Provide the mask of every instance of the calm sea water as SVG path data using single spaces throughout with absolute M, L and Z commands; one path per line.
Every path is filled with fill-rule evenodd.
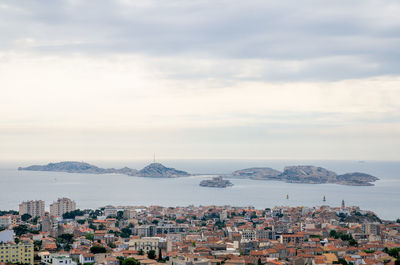
M 381 178 L 374 186 L 368 187 L 346 186 L 330 184 L 293 184 L 276 181 L 261 181 L 241 179 L 231 179 L 235 186 L 224 189 L 208 188 L 198 186 L 201 179 L 211 177 L 206 175 L 192 177 L 172 179 L 151 179 L 112 174 L 99 175 L 51 172 L 18 171 L 17 166 L 30 166 L 33 162 L 10 163 L 0 162 L 0 210 L 18 209 L 18 204 L 23 200 L 40 199 L 46 201 L 47 208 L 50 203 L 62 196 L 68 197 L 76 201 L 79 208 L 97 208 L 108 204 L 117 205 L 151 205 L 174 206 L 201 205 L 221 205 L 246 206 L 250 205 L 261 208 L 283 205 L 296 206 L 310 206 L 323 205 L 339 206 L 343 198 L 347 205 L 357 205 L 364 209 L 372 210 L 385 219 L 394 219 L 400 217 L 400 162 L 316 161 L 240 160 L 165 160 L 160 162 L 167 166 L 185 170 L 191 173 L 206 174 L 222 174 L 249 167 L 260 166 L 266 166 L 281 170 L 286 165 L 312 165 L 321 166 L 339 173 L 359 171 L 371 174 Z M 149 161 L 125 161 L 121 162 L 101 161 L 87 161 L 101 167 L 118 167 L 127 166 L 140 169 L 146 165 Z M 322 202 L 322 197 L 326 195 L 326 202 Z M 36 162 L 44 165 L 48 161 L 40 162 Z M 285 199 L 288 193 L 290 199 Z

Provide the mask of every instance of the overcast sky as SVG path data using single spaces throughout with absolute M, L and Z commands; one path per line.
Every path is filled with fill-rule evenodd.
M 255 1 L 149 0 L 88 1 L 72 0 L 66 1 L 0 0 L 0 159 L 39 160 L 79 160 L 151 158 L 155 151 L 159 158 L 234 158 L 397 160 L 400 156 L 400 0 Z

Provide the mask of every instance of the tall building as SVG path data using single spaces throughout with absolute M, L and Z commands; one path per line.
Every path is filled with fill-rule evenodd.
M 73 201 L 67 198 L 60 198 L 55 202 L 53 202 L 50 206 L 50 215 L 53 216 L 62 216 L 64 213 L 69 212 L 76 210 L 76 203 Z
M 19 213 L 20 215 L 27 214 L 31 215 L 33 217 L 40 217 L 44 215 L 45 211 L 45 202 L 41 200 L 32 200 L 30 201 L 23 201 L 19 206 Z
M 16 244 L 12 243 L 9 243 L 5 244 L 1 244 L 0 247 L 0 263 L 28 263 L 32 265 L 34 264 L 34 247 L 32 243 L 22 243 Z
M 104 212 L 104 216 L 109 217 L 116 217 L 118 212 L 117 208 L 111 205 L 106 205 L 108 206 L 105 206 Z

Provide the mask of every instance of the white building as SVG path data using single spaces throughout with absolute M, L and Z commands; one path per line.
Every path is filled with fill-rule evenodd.
M 76 210 L 76 203 L 73 201 L 67 198 L 60 198 L 55 202 L 53 202 L 50 206 L 50 215 L 53 216 L 61 216 L 65 213 L 70 212 Z
M 77 263 L 73 261 L 71 257 L 67 256 L 56 256 L 52 257 L 52 265 L 77 265 Z
M 106 205 L 108 206 L 105 206 L 104 212 L 104 216 L 109 217 L 116 217 L 117 215 L 117 208 L 111 205 Z
M 0 216 L 0 228 L 9 228 L 12 224 L 12 220 L 11 216 Z
M 142 237 L 144 238 L 136 239 L 131 239 L 129 242 L 129 250 L 137 250 L 135 251 L 143 250 L 144 252 L 148 252 L 149 250 L 153 250 L 157 251 L 158 250 L 160 238 L 158 237 Z
M 44 216 L 45 212 L 45 202 L 41 200 L 32 200 L 30 201 L 23 201 L 19 206 L 19 213 L 20 215 L 27 214 L 31 215 L 33 217 L 39 217 Z

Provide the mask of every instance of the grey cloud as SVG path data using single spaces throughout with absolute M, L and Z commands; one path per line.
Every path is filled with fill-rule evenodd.
M 176 56 L 182 58 L 189 57 L 208 58 L 212 60 L 236 60 L 253 59 L 290 61 L 297 60 L 307 66 L 295 73 L 278 67 L 273 71 L 267 69 L 257 78 L 265 81 L 294 80 L 335 80 L 392 74 L 397 75 L 400 70 L 400 19 L 396 12 L 400 10 L 400 3 L 394 0 L 372 1 L 359 0 L 351 1 L 299 1 L 103 1 L 45 1 L 2 1 L 9 7 L 0 9 L 0 29 L 2 33 L 0 37 L 0 47 L 1 51 L 18 50 L 59 54 L 80 53 L 97 56 L 102 54 L 125 53 L 143 54 L 150 57 Z M 183 66 L 170 76 L 174 78 L 201 78 L 208 75 L 214 75 L 219 78 L 236 79 L 236 73 L 223 70 L 215 72 L 207 71 L 197 76 L 186 69 L 190 66 Z M 36 42 L 27 46 L 17 40 L 32 38 Z M 348 62 L 349 57 L 356 58 L 356 62 Z M 342 58 L 337 61 L 330 58 Z

